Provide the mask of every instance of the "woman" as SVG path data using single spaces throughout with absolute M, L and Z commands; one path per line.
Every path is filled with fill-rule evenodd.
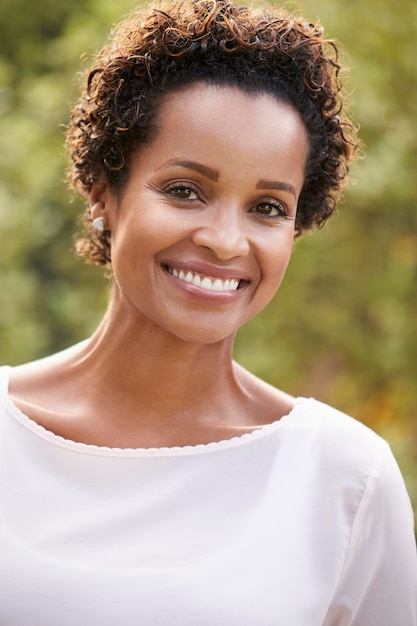
M 0 624 L 5 625 L 134 625 L 345 626 L 417 625 L 415 551 L 411 508 L 399 470 L 385 442 L 358 422 L 312 399 L 296 399 L 262 382 L 232 360 L 233 339 L 239 327 L 259 312 L 277 292 L 290 258 L 294 237 L 330 217 L 355 153 L 355 132 L 342 110 L 336 50 L 317 27 L 277 9 L 250 10 L 219 0 L 212 2 L 167 2 L 132 14 L 115 31 L 88 74 L 87 88 L 74 110 L 68 130 L 72 183 L 87 200 L 85 237 L 78 241 L 78 250 L 89 262 L 111 267 L 113 285 L 108 311 L 91 338 L 58 354 L 30 364 L 1 370 L 0 473 Z

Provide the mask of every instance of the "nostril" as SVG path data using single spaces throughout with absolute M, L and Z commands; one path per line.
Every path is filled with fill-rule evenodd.
M 230 259 L 235 257 L 244 256 L 248 254 L 250 247 L 248 239 L 245 234 L 240 229 L 235 227 L 222 228 L 220 225 L 216 227 L 210 227 L 202 228 L 195 232 L 193 239 L 195 244 L 199 246 L 203 246 L 208 249 L 218 258 L 224 260 Z

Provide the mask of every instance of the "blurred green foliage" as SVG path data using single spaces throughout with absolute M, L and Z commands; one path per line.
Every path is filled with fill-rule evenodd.
M 417 63 L 415 53 L 417 29 L 417 4 L 412 0 L 393 3 L 389 0 L 304 0 L 304 12 L 312 22 L 320 18 L 328 35 L 344 42 L 344 63 L 352 69 L 343 76 L 368 154 L 353 170 L 354 181 L 339 212 L 323 230 L 297 243 L 286 280 L 273 303 L 239 333 L 236 348 L 236 358 L 266 380 L 293 393 L 316 396 L 358 417 L 390 440 L 403 471 L 413 500 L 417 505 L 417 288 Z M 71 198 L 64 184 L 65 156 L 62 129 L 75 96 L 74 77 L 85 65 L 89 55 L 101 45 L 111 25 L 132 7 L 131 0 L 36 0 L 0 0 L 0 362 L 13 364 L 45 355 L 88 336 L 105 309 L 108 286 L 99 269 L 85 266 L 70 253 L 76 220 L 82 206 L 79 200 Z

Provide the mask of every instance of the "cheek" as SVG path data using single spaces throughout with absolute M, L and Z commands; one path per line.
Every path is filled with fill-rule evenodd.
M 112 260 L 113 272 L 116 282 L 127 289 L 138 288 L 146 283 L 153 284 L 160 258 L 160 253 L 168 249 L 182 236 L 176 224 L 169 221 L 165 215 L 163 219 L 158 219 L 158 211 L 152 212 L 144 210 L 140 213 L 138 208 L 138 214 L 130 215 L 128 219 L 119 222 L 117 229 L 112 236 Z
M 262 269 L 262 274 L 266 289 L 272 293 L 271 298 L 279 287 L 285 275 L 292 254 L 293 246 L 293 236 L 285 241 L 278 242 L 266 252 L 264 253 L 261 265 Z

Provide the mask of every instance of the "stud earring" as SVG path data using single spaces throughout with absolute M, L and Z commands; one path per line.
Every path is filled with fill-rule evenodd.
M 95 218 L 92 223 L 96 231 L 100 233 L 104 231 L 105 230 L 105 226 L 104 219 L 103 217 L 97 217 L 99 218 Z

